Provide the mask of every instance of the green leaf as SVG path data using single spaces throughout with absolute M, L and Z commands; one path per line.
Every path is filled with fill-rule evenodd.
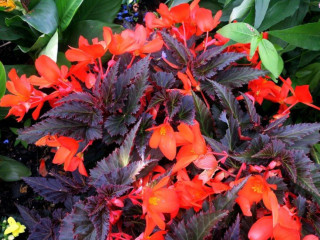
M 173 7 L 181 4 L 190 2 L 192 0 L 173 0 L 170 5 L 170 9 L 171 8 Z
M 8 182 L 21 180 L 22 177 L 27 177 L 31 175 L 31 171 L 23 164 L 13 159 L 3 156 L 0 155 L 0 179 L 1 179 Z
M 11 41 L 19 39 L 23 36 L 19 30 L 15 28 L 7 26 L 5 22 L 5 18 L 7 17 L 9 17 L 13 16 L 8 13 L 2 12 L 0 10 L 0 39 L 3 40 Z
M 310 87 L 310 91 L 319 90 L 320 84 L 320 63 L 318 62 L 315 63 L 313 63 L 299 70 L 296 74 L 297 80 L 293 82 L 299 85 L 308 84 Z
M 4 67 L 1 61 L 0 62 L 0 100 L 5 93 L 6 89 L 6 72 Z
M 269 6 L 270 0 L 256 0 L 255 3 L 255 19 L 254 26 L 255 28 L 259 28 L 267 12 Z
M 102 34 L 103 36 L 103 27 L 106 26 L 112 28 L 113 33 L 114 32 L 118 32 L 122 30 L 122 26 L 121 25 L 113 24 L 96 20 L 84 20 L 78 22 L 70 28 L 69 36 L 68 43 L 69 41 L 70 46 L 78 46 L 78 40 L 80 36 L 81 35 L 90 40 L 97 37 L 101 40 L 103 39 Z
M 18 46 L 23 53 L 26 53 L 40 50 L 47 45 L 50 40 L 50 36 L 45 34 L 42 34 L 33 44 L 31 47 L 29 47 L 22 45 L 18 45 Z
M 224 36 L 224 37 L 229 38 L 237 42 L 242 43 L 250 43 L 252 38 L 252 37 L 260 35 L 259 34 L 259 32 L 251 26 L 249 24 L 243 23 L 231 23 L 227 25 L 218 30 L 217 32 Z
M 75 17 L 73 18 L 77 21 L 84 20 L 98 20 L 107 23 L 112 23 L 120 9 L 122 1 L 120 0 L 84 0 L 77 12 Z
M 231 14 L 230 17 L 229 22 L 232 22 L 233 20 L 242 18 L 250 9 L 253 5 L 255 1 L 253 0 L 244 0 L 241 4 L 233 9 Z
M 58 14 L 56 6 L 54 0 L 41 0 L 33 9 L 26 14 L 21 16 L 20 17 L 20 18 L 38 31 L 45 34 L 49 34 L 54 32 L 58 26 Z
M 69 25 L 77 11 L 80 6 L 84 0 L 67 0 L 69 1 L 61 0 L 56 0 L 56 3 L 59 16 L 59 26 L 62 32 L 63 31 L 69 26 Z
M 205 136 L 211 137 L 212 135 L 213 126 L 214 126 L 213 118 L 210 111 L 206 106 L 202 100 L 193 92 L 192 94 L 194 102 L 196 113 L 196 120 L 199 122 L 201 131 Z
M 279 0 L 277 1 L 273 1 L 276 3 L 271 6 L 270 6 L 268 11 L 259 28 L 259 31 L 264 31 L 269 28 L 295 13 L 295 12 L 299 7 L 300 0 L 290 0 L 290 4 L 287 0 Z
M 50 40 L 45 48 L 40 52 L 39 56 L 41 55 L 45 55 L 49 57 L 54 61 L 56 62 L 57 61 L 58 47 L 58 32 L 57 30 Z
M 265 39 L 262 39 L 258 46 L 259 46 L 259 53 L 262 63 L 266 69 L 270 71 L 273 75 L 273 76 L 277 78 L 281 73 L 283 69 L 283 61 L 282 59 L 277 52 L 277 51 L 274 46 L 271 42 Z
M 255 53 L 258 46 L 261 40 L 260 36 L 254 36 L 253 38 L 252 36 L 250 47 L 250 58 L 252 58 Z
M 8 113 L 10 108 L 0 107 L 0 120 L 5 118 L 6 117 Z
M 309 23 L 302 25 L 296 26 L 288 29 L 280 30 L 269 31 L 269 34 L 273 36 L 277 37 L 295 46 L 301 47 L 302 48 L 311 50 L 316 51 L 320 50 L 320 22 L 316 22 L 314 23 Z
M 210 212 L 201 212 L 197 214 L 196 214 L 189 219 L 185 220 L 183 220 L 174 228 L 174 232 L 175 238 L 173 239 L 182 240 L 187 240 L 185 239 L 194 240 L 200 240 L 205 239 L 205 237 L 209 234 L 211 229 L 215 227 L 216 224 L 228 215 L 228 211 L 218 211 L 212 212 L 208 211 Z

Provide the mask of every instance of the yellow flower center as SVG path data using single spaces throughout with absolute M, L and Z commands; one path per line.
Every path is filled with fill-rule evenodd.
M 166 129 L 163 125 L 160 129 L 160 135 L 165 136 L 166 134 Z
M 263 191 L 263 186 L 260 184 L 256 184 L 256 185 L 252 187 L 253 191 L 260 194 L 263 193 L 262 189 Z
M 158 205 L 158 204 L 160 200 L 158 197 L 153 197 L 149 198 L 149 203 L 152 205 Z

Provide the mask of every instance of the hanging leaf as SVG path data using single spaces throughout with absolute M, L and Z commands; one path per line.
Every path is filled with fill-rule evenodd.
M 241 43 L 250 43 L 252 38 L 252 37 L 260 35 L 259 34 L 259 32 L 251 26 L 249 24 L 243 23 L 231 23 L 227 25 L 218 30 L 217 32 L 225 37 L 233 40 L 234 41 Z
M 262 63 L 268 71 L 269 70 L 273 75 L 273 76 L 277 78 L 281 73 L 283 69 L 283 61 L 282 59 L 277 52 L 277 51 L 271 42 L 265 39 L 262 39 L 259 43 L 259 53 Z

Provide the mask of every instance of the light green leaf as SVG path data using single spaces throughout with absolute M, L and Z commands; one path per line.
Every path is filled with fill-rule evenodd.
M 224 36 L 224 37 L 229 38 L 237 42 L 242 43 L 250 43 L 252 38 L 252 37 L 260 35 L 259 34 L 259 32 L 251 26 L 249 24 L 243 23 L 231 23 L 227 25 L 218 30 L 217 32 Z
M 27 177 L 31 175 L 31 173 L 29 169 L 23 164 L 13 159 L 3 156 L 0 155 L 0 179 L 10 182 L 13 181 L 17 181 L 21 179 L 23 177 Z
M 233 9 L 230 16 L 229 21 L 230 22 L 234 21 L 233 20 L 242 18 L 245 14 L 249 12 L 250 8 L 253 6 L 254 2 L 254 0 L 244 0 L 241 4 Z
M 259 36 L 255 36 L 251 39 L 250 50 L 250 58 L 252 58 L 257 48 L 260 41 L 261 41 L 261 37 Z
M 81 4 L 82 4 L 83 0 L 56 0 L 56 2 L 59 18 L 59 26 L 62 32 L 63 31 L 69 26 L 69 25 L 77 11 Z
M 75 21 L 88 20 L 97 20 L 108 23 L 112 23 L 120 9 L 122 1 L 120 0 L 84 0 L 77 12 L 75 17 L 74 18 Z
M 279 38 L 291 44 L 302 48 L 311 50 L 316 51 L 320 50 L 320 22 L 316 22 L 314 23 L 310 23 L 293 27 L 288 29 L 271 31 L 268 33 L 271 35 Z
M 255 21 L 254 26 L 255 28 L 259 28 L 267 12 L 269 6 L 270 0 L 256 0 L 255 3 Z
M 52 59 L 52 60 L 56 62 L 57 61 L 58 47 L 58 32 L 57 30 L 50 40 L 45 48 L 40 52 L 39 56 L 42 55 L 46 55 Z
M 290 0 L 290 4 L 287 0 L 280 0 L 275 2 L 276 3 L 271 6 L 270 6 L 258 30 L 260 31 L 264 31 L 288 17 L 293 15 L 299 7 L 300 0 Z
M 4 67 L 1 61 L 0 62 L 0 99 L 2 98 L 5 93 L 6 89 L 6 72 Z
M 265 39 L 262 39 L 258 45 L 259 47 L 259 53 L 262 63 L 266 69 L 270 71 L 274 76 L 276 78 L 280 75 L 283 69 L 283 63 L 282 59 L 277 52 L 277 51 L 271 42 Z
M 54 0 L 41 0 L 34 8 L 25 15 L 20 16 L 20 18 L 38 31 L 42 33 L 47 34 L 53 33 L 56 29 L 58 25 L 58 14 L 56 6 Z
M 171 8 L 175 6 L 179 5 L 183 3 L 187 3 L 191 1 L 192 0 L 173 0 L 170 5 L 170 9 Z

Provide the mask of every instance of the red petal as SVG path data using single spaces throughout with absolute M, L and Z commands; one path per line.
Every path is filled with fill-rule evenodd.
M 304 103 L 311 103 L 313 102 L 312 97 L 309 90 L 309 85 L 303 85 L 301 86 L 296 86 L 295 91 L 294 90 L 295 94 L 295 95 L 298 101 Z
M 267 240 L 272 237 L 273 231 L 272 221 L 272 217 L 270 216 L 266 216 L 268 217 L 263 217 L 253 224 L 248 234 L 248 238 L 251 240 Z
M 181 23 L 187 21 L 189 19 L 190 13 L 190 9 L 189 4 L 185 3 L 183 3 L 171 8 L 170 12 L 174 21 L 177 23 Z
M 25 76 L 25 75 L 20 78 L 19 78 L 15 69 L 14 68 L 8 73 L 8 77 L 10 78 L 14 85 L 16 91 L 21 95 L 27 97 L 29 97 L 31 93 L 30 94 L 31 88 L 30 84 L 28 81 Z
M 41 55 L 35 62 L 35 65 L 37 70 L 41 76 L 45 78 L 53 84 L 56 83 L 58 83 L 58 79 L 60 76 L 60 70 L 55 62 L 50 58 L 45 55 Z
M 300 240 L 300 233 L 299 231 L 288 228 L 283 227 L 278 224 L 274 229 L 273 232 L 273 236 L 275 240 Z

